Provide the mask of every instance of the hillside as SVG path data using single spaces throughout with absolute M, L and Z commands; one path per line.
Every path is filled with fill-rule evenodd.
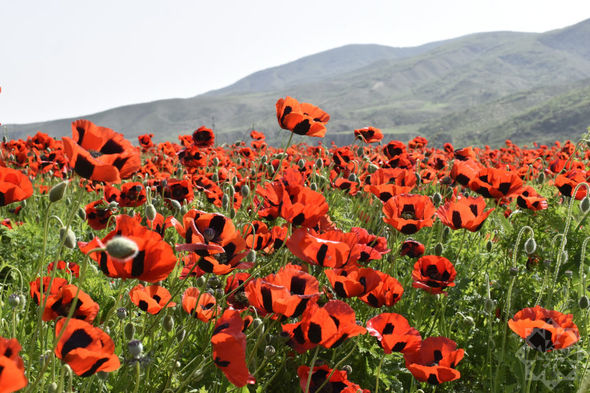
M 130 140 L 146 132 L 154 133 L 159 141 L 190 132 L 202 125 L 213 126 L 219 142 L 232 142 L 238 139 L 247 139 L 247 133 L 252 128 L 265 132 L 272 143 L 278 143 L 285 134 L 278 129 L 274 108 L 276 100 L 287 95 L 318 105 L 331 115 L 326 139 L 348 144 L 352 139 L 352 129 L 370 125 L 382 128 L 388 137 L 406 140 L 419 134 L 438 142 L 499 144 L 508 136 L 516 142 L 551 142 L 556 139 L 576 139 L 590 124 L 590 110 L 588 106 L 590 69 L 590 19 L 573 26 L 541 34 L 508 32 L 480 33 L 412 48 L 393 48 L 376 45 L 350 45 L 309 56 L 284 65 L 257 72 L 225 88 L 187 99 L 173 99 L 120 107 L 96 114 L 79 116 L 124 133 Z M 7 125 L 4 131 L 11 137 L 22 137 L 41 130 L 54 136 L 69 135 L 71 118 L 49 122 L 21 125 Z

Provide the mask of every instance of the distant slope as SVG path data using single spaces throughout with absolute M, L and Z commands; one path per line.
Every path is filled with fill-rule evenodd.
M 213 127 L 219 142 L 231 142 L 247 138 L 250 128 L 265 132 L 271 143 L 278 143 L 288 133 L 277 126 L 274 104 L 278 98 L 288 95 L 319 106 L 331 115 L 326 139 L 342 144 L 352 142 L 352 129 L 369 125 L 382 128 L 389 137 L 406 140 L 420 134 L 430 138 L 432 142 L 477 143 L 499 144 L 508 136 L 515 142 L 549 142 L 553 139 L 576 139 L 590 124 L 590 110 L 586 107 L 590 72 L 590 19 L 573 26 L 541 34 L 506 32 L 481 33 L 412 48 L 392 48 L 376 45 L 350 45 L 306 57 L 290 63 L 255 73 L 223 89 L 187 99 L 165 100 L 122 107 L 83 117 L 121 132 L 131 139 L 148 132 L 154 133 L 157 141 L 174 139 L 176 135 L 189 133 L 201 125 Z M 70 134 L 70 119 L 24 125 L 7 125 L 5 131 L 10 137 L 22 137 L 41 130 L 55 136 Z M 554 120 L 547 118 L 549 112 Z

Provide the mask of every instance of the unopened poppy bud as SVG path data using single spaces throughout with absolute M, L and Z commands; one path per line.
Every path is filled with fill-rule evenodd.
M 484 303 L 484 307 L 486 311 L 486 312 L 491 313 L 496 309 L 496 303 L 493 299 L 487 298 L 486 298 Z
M 313 182 L 310 185 L 310 189 L 313 191 L 317 191 L 318 188 L 317 183 Z
M 510 275 L 514 277 L 518 275 L 519 271 L 520 270 L 516 267 L 511 267 L 510 270 Z
M 224 210 L 228 208 L 229 206 L 229 196 L 227 194 L 223 194 L 222 201 L 222 206 Z
M 63 241 L 64 246 L 71 249 L 76 248 L 77 244 L 76 243 L 76 237 L 75 233 L 69 228 L 63 227 L 61 228 L 60 229 L 60 237 L 61 241 Z
M 442 231 L 442 242 L 445 243 L 448 241 L 451 231 L 450 227 L 445 226 Z
M 65 202 L 67 206 L 71 205 L 72 202 L 70 197 L 66 197 Z
M 77 214 L 80 219 L 84 221 L 86 220 L 86 214 L 85 209 L 80 207 L 77 211 Z
M 569 255 L 567 250 L 563 250 L 563 252 L 561 254 L 561 261 L 562 263 L 566 263 L 568 259 Z
M 214 288 L 212 289 L 220 288 L 221 286 L 221 282 L 217 276 L 212 276 L 208 279 L 207 283 L 209 288 Z
M 238 180 L 236 176 L 233 176 L 231 179 L 231 183 L 234 187 L 237 184 Z
M 14 308 L 19 306 L 20 304 L 21 299 L 19 295 L 17 294 L 11 294 L 8 298 L 8 304 L 12 307 Z
M 440 205 L 442 201 L 442 197 L 440 193 L 437 192 L 433 194 L 432 199 L 435 205 Z
M 135 358 L 139 358 L 143 350 L 143 346 L 140 340 L 133 340 L 127 343 L 129 353 Z
M 259 327 L 264 324 L 260 318 L 254 318 L 251 325 L 253 330 L 257 329 Z
M 196 285 L 201 288 L 206 284 L 206 278 L 203 276 L 199 276 L 196 281 Z
M 323 160 L 320 158 L 318 158 L 315 162 L 315 164 L 316 168 L 321 169 L 323 168 Z
M 414 174 L 416 175 L 416 185 L 420 185 L 422 182 L 422 181 L 421 177 L 419 173 Z
M 204 370 L 203 369 L 199 369 L 195 371 L 194 371 L 192 375 L 192 379 L 194 382 L 198 382 L 203 378 L 204 374 Z
M 475 324 L 474 319 L 470 316 L 464 316 L 462 322 L 465 328 L 470 328 L 474 326 Z
M 216 183 L 219 181 L 219 177 L 217 173 L 215 173 L 211 176 L 211 180 Z
M 489 253 L 491 251 L 493 246 L 493 242 L 489 240 L 486 243 L 486 249 Z
M 536 180 L 537 182 L 537 184 L 543 184 L 545 181 L 545 174 L 544 172 L 540 172 Z
M 353 370 L 351 366 L 349 365 L 344 365 L 342 369 L 348 374 L 351 374 Z
M 236 214 L 236 210 L 232 207 L 230 210 L 229 215 L 231 219 L 235 218 Z
M 186 334 L 186 330 L 183 328 L 179 328 L 176 332 L 176 338 L 178 342 L 180 342 L 185 338 Z
M 116 312 L 117 317 L 122 320 L 123 319 L 127 318 L 128 314 L 128 312 L 126 308 L 125 307 L 121 307 L 117 309 Z
M 305 161 L 303 159 L 299 159 L 297 163 L 297 164 L 300 169 L 304 169 L 305 167 Z
M 580 203 L 579 208 L 580 206 L 580 211 L 584 214 L 588 213 L 590 210 L 590 198 L 587 196 L 580 201 Z
M 151 221 L 152 221 L 156 218 L 157 212 L 153 204 L 149 203 L 147 204 L 146 205 L 145 210 L 146 218 Z
M 249 262 L 256 262 L 256 251 L 254 250 L 250 250 L 246 257 L 246 261 Z
M 135 332 L 135 326 L 130 322 L 131 323 L 127 323 L 124 328 L 124 334 L 127 340 L 132 340 L 134 336 Z
M 377 165 L 373 164 L 370 164 L 367 169 L 367 171 L 371 174 L 375 173 L 378 169 L 379 169 Z
M 357 182 L 358 180 L 358 176 L 357 178 L 356 174 L 352 173 L 348 176 L 348 180 L 352 182 Z
M 26 305 L 27 298 L 24 294 L 20 294 L 20 304 L 22 309 L 24 309 Z
M 106 245 L 106 252 L 113 258 L 120 260 L 126 260 L 134 257 L 139 252 L 138 247 L 136 243 L 132 240 L 126 237 L 122 236 L 116 236 L 108 241 Z
M 525 243 L 524 248 L 527 254 L 531 255 L 532 254 L 536 251 L 536 247 L 537 247 L 535 239 L 532 237 L 531 237 L 527 239 Z
M 214 166 L 218 166 L 220 162 L 219 158 L 218 157 L 214 157 L 212 161 L 212 163 Z
M 107 209 L 111 211 L 118 209 L 119 203 L 115 201 L 112 201 L 108 204 Z
M 181 209 L 181 203 L 174 199 L 170 199 L 167 201 L 169 201 L 172 208 L 175 212 L 179 212 Z
M 579 300 L 579 307 L 584 310 L 588 308 L 590 305 L 590 301 L 588 297 L 586 296 L 582 296 Z
M 441 256 L 444 250 L 443 244 L 439 242 L 439 243 L 436 244 L 434 248 L 434 254 L 437 256 Z
M 56 202 L 60 200 L 64 197 L 67 186 L 69 182 L 67 181 L 62 181 L 51 188 L 49 192 L 49 199 L 51 203 L 52 203 Z
M 260 158 L 260 162 L 261 164 L 265 164 L 268 160 L 268 156 L 264 155 L 263 154 Z
M 59 388 L 57 383 L 55 382 L 53 382 L 48 385 L 47 393 L 57 393 Z
M 247 198 L 250 193 L 250 189 L 248 185 L 246 184 L 245 184 L 241 186 L 240 191 L 240 192 L 245 199 L 246 196 Z
M 357 150 L 357 152 L 356 152 L 359 157 L 364 155 L 364 149 L 363 147 L 359 147 Z
M 264 354 L 267 357 L 271 357 L 275 355 L 276 351 L 275 347 L 271 345 L 268 345 L 265 347 Z

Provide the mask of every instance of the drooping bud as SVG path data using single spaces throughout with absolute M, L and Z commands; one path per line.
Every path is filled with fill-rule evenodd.
M 174 199 L 168 199 L 172 207 L 172 208 L 175 212 L 179 212 L 181 209 L 181 203 Z
M 19 306 L 21 302 L 21 299 L 19 295 L 15 293 L 12 293 L 8 298 L 8 304 L 12 307 L 14 308 Z
M 246 257 L 246 261 L 248 262 L 252 262 L 252 263 L 256 262 L 256 251 L 254 250 L 250 250 Z
M 143 346 L 140 340 L 133 340 L 127 343 L 129 353 L 135 358 L 139 358 L 143 350 Z
M 490 240 L 489 239 L 486 243 L 486 250 L 489 252 L 491 252 L 493 246 L 493 242 Z
M 583 214 L 587 214 L 590 210 L 590 198 L 587 196 L 580 201 L 580 205 L 579 205 L 581 213 Z
M 178 342 L 180 342 L 185 338 L 186 334 L 186 330 L 183 328 L 179 328 L 176 332 L 176 338 Z
M 310 189 L 313 191 L 317 191 L 318 188 L 317 183 L 313 182 L 310 185 Z
M 134 336 L 135 332 L 135 326 L 131 323 L 127 323 L 125 326 L 124 330 L 124 334 L 127 340 L 132 340 Z
M 76 241 L 76 237 L 75 233 L 69 228 L 64 227 L 60 228 L 60 240 L 63 241 L 64 246 L 68 248 L 73 249 L 77 247 Z
M 532 237 L 531 237 L 527 239 L 525 243 L 524 248 L 527 254 L 531 255 L 532 254 L 536 251 L 536 247 L 537 247 L 535 239 Z
M 588 308 L 590 305 L 590 301 L 588 297 L 586 296 L 582 296 L 579 300 L 579 307 L 584 310 Z
M 297 163 L 297 164 L 300 169 L 304 169 L 305 167 L 305 160 L 301 159 L 299 159 Z
M 172 316 L 170 315 L 166 315 L 163 320 L 163 326 L 166 331 L 172 331 L 174 327 L 174 320 Z
M 367 171 L 371 174 L 375 173 L 378 169 L 379 169 L 377 165 L 373 164 L 370 164 L 367 169 Z
M 122 236 L 116 236 L 106 243 L 106 251 L 112 258 L 123 261 L 132 258 L 136 256 L 139 250 L 137 244 L 132 240 L 126 237 Z
M 352 182 L 357 182 L 358 180 L 358 178 L 356 174 L 352 173 L 348 176 L 348 180 Z
M 146 218 L 151 221 L 152 221 L 156 218 L 157 212 L 153 204 L 149 203 L 147 204 L 146 205 L 145 210 Z
M 487 298 L 486 298 L 484 303 L 484 307 L 486 311 L 486 312 L 491 313 L 496 309 L 496 303 L 493 299 Z
M 116 310 L 116 314 L 118 318 L 122 320 L 123 319 L 127 318 L 128 314 L 128 312 L 126 308 L 124 307 L 120 307 Z
M 316 168 L 321 169 L 323 168 L 323 160 L 320 158 L 318 158 L 315 163 Z
M 349 364 L 345 365 L 344 365 L 342 369 L 348 374 L 351 374 L 353 370 L 351 365 L 347 365 Z
M 275 347 L 271 345 L 266 345 L 264 353 L 265 357 L 271 357 L 275 355 L 276 351 Z
M 248 197 L 248 196 L 250 193 L 250 189 L 248 185 L 246 184 L 245 184 L 241 186 L 240 191 L 240 192 L 244 198 Z
M 443 244 L 439 242 L 439 243 L 436 244 L 434 248 L 434 255 L 439 256 L 441 256 L 444 250 Z
M 212 163 L 214 166 L 218 166 L 220 162 L 219 158 L 218 157 L 214 157 L 212 161 Z
M 84 208 L 80 207 L 77 211 L 77 213 L 78 217 L 84 221 L 86 220 L 86 213 Z
M 442 202 L 442 197 L 440 193 L 437 192 L 433 194 L 432 199 L 433 201 L 436 206 L 440 205 Z
M 69 181 L 62 181 L 51 188 L 49 192 L 49 199 L 51 203 L 54 203 L 60 200 L 64 197 Z
M 543 184 L 545 181 L 545 174 L 544 172 L 540 172 L 536 180 L 537 182 L 537 184 Z

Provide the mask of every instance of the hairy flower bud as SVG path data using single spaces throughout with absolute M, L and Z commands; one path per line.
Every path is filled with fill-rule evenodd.
M 68 248 L 72 249 L 77 247 L 76 241 L 76 237 L 75 233 L 69 228 L 64 227 L 60 228 L 60 240 L 63 241 L 64 246 Z
M 145 210 L 146 218 L 151 221 L 152 221 L 156 218 L 157 212 L 153 204 L 149 203 L 147 205 L 146 203 Z
M 531 255 L 532 254 L 536 251 L 536 247 L 537 247 L 535 239 L 532 237 L 531 237 L 527 239 L 525 243 L 524 248 L 527 254 Z
M 124 328 L 124 334 L 127 340 L 132 340 L 134 336 L 135 332 L 135 326 L 130 322 L 131 323 L 127 323 Z
M 139 358 L 143 350 L 143 346 L 140 340 L 133 340 L 127 343 L 129 353 L 135 358 Z
M 134 257 L 138 252 L 138 247 L 136 243 L 132 240 L 126 237 L 122 236 L 116 236 L 108 241 L 106 245 L 106 252 L 114 259 L 123 261 Z
M 62 181 L 51 188 L 49 192 L 49 199 L 51 203 L 57 202 L 63 198 L 69 181 Z

